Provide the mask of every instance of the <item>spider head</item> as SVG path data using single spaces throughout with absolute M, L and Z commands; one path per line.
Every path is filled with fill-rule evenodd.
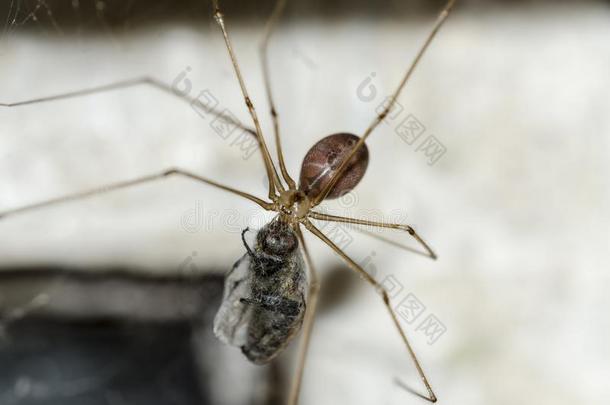
M 302 190 L 286 190 L 279 195 L 279 207 L 278 211 L 290 218 L 298 221 L 306 217 L 311 207 L 311 202 L 308 196 Z

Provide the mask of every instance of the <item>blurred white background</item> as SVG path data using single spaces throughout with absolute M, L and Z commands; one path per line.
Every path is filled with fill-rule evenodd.
M 457 6 L 400 98 L 402 116 L 381 127 L 368 141 L 371 158 L 367 175 L 350 197 L 328 203 L 329 212 L 402 219 L 414 225 L 440 256 L 437 262 L 409 253 L 348 228 L 341 229 L 353 239 L 345 250 L 382 280 L 392 277 L 404 287 L 396 296 L 394 307 L 411 292 L 426 308 L 420 318 L 404 326 L 442 404 L 607 404 L 610 400 L 608 285 L 610 110 L 610 7 L 597 2 L 480 4 L 473 2 Z M 87 97 L 0 110 L 0 211 L 45 199 L 178 166 L 265 197 L 264 171 L 258 154 L 244 160 L 244 151 L 210 129 L 211 115 L 200 116 L 186 103 L 147 85 Z M 194 271 L 229 267 L 243 252 L 239 231 L 247 225 L 260 226 L 266 216 L 251 203 L 183 179 L 172 179 L 0 221 L 0 263 L 4 266 L 57 263 L 87 266 L 123 263 L 156 272 L 180 271 L 185 258 L 193 257 Z M 306 150 L 321 137 L 334 132 L 363 132 L 380 102 L 392 91 L 433 23 L 434 12 L 412 13 L 395 5 L 397 15 L 301 18 L 293 11 L 273 38 L 270 50 L 273 82 L 289 169 L 296 177 Z M 218 29 L 208 17 L 204 23 L 170 22 L 150 26 L 65 34 L 54 28 L 43 31 L 10 23 L 0 39 L 0 102 L 12 102 L 149 75 L 169 84 L 188 68 L 193 97 L 206 90 L 244 123 L 250 123 Z M 395 384 L 396 377 L 420 393 L 423 389 L 379 297 L 313 237 L 307 237 L 322 276 L 325 301 L 315 327 L 303 388 L 302 404 L 424 403 Z M 248 87 L 269 140 L 272 134 L 257 51 L 268 7 L 253 18 L 227 20 Z M 408 146 L 393 129 L 411 113 L 427 128 L 418 142 Z M 447 150 L 433 166 L 417 145 L 433 134 Z M 418 326 L 429 315 L 434 315 L 447 329 L 433 344 Z M 356 89 L 371 76 L 376 95 L 372 101 L 363 101 Z M 410 244 L 404 236 L 386 232 L 382 235 Z

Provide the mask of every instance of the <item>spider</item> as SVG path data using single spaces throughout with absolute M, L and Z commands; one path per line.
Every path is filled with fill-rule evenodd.
M 253 195 L 179 168 L 171 168 L 149 175 L 0 212 L 0 219 L 35 209 L 101 194 L 169 177 L 183 177 L 218 188 L 251 201 L 265 210 L 277 213 L 271 222 L 257 232 L 254 242 L 250 245 L 246 239 L 247 228 L 242 234 L 242 240 L 247 252 L 233 267 L 226 277 L 223 303 L 215 319 L 214 330 L 217 336 L 226 343 L 240 347 L 245 356 L 257 365 L 267 363 L 280 353 L 301 329 L 302 333 L 296 368 L 288 398 L 289 404 L 297 404 L 314 320 L 320 283 L 303 235 L 303 228 L 312 233 L 341 257 L 351 269 L 357 273 L 378 292 L 408 352 L 427 391 L 426 400 L 435 403 L 437 399 L 406 335 L 390 305 L 390 300 L 386 289 L 312 223 L 310 219 L 394 229 L 406 232 L 424 248 L 429 258 L 436 259 L 436 254 L 410 225 L 389 223 L 325 214 L 314 209 L 325 200 L 336 198 L 352 190 L 364 176 L 368 163 L 367 139 L 389 113 L 428 47 L 447 18 L 456 0 L 449 0 L 402 78 L 383 111 L 377 114 L 361 136 L 347 133 L 331 134 L 314 144 L 304 157 L 298 184 L 287 171 L 281 145 L 278 115 L 272 95 L 267 52 L 269 40 L 285 7 L 286 0 L 278 0 L 266 26 L 260 50 L 266 95 L 269 103 L 277 154 L 277 166 L 271 155 L 263 134 L 255 107 L 247 91 L 218 0 L 212 0 L 214 18 L 222 33 L 228 54 L 244 100 L 255 129 L 245 127 L 222 113 L 209 108 L 155 79 L 147 77 L 113 83 L 103 86 L 9 104 L 5 103 L 0 106 L 10 107 L 75 97 L 142 84 L 148 84 L 195 104 L 231 124 L 236 125 L 249 132 L 257 141 L 266 172 L 268 201 Z

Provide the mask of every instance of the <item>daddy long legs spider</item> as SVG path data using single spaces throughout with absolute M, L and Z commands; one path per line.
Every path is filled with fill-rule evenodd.
M 315 313 L 320 283 L 303 235 L 303 228 L 314 235 L 338 254 L 353 271 L 357 273 L 378 292 L 427 391 L 426 399 L 434 403 L 437 398 L 391 305 L 389 296 L 384 287 L 369 274 L 315 225 L 310 219 L 328 222 L 338 222 L 399 230 L 407 233 L 425 249 L 427 256 L 435 260 L 436 254 L 410 225 L 389 223 L 326 214 L 314 209 L 324 201 L 338 197 L 352 190 L 364 176 L 367 166 L 369 153 L 365 142 L 389 113 L 425 52 L 452 9 L 455 0 L 450 0 L 443 9 L 383 110 L 375 116 L 372 122 L 360 136 L 347 133 L 338 133 L 325 137 L 312 146 L 305 156 L 298 182 L 288 173 L 282 149 L 278 116 L 271 90 L 271 78 L 267 53 L 269 40 L 285 6 L 285 0 L 278 1 L 268 22 L 260 49 L 265 89 L 269 104 L 277 153 L 277 165 L 264 138 L 257 112 L 248 92 L 218 0 L 213 0 L 213 16 L 222 34 L 231 64 L 254 128 L 242 127 L 256 138 L 265 168 L 267 181 L 267 200 L 180 168 L 168 168 L 152 174 L 67 195 L 0 212 L 0 219 L 57 204 L 89 197 L 171 177 L 181 177 L 218 188 L 248 200 L 265 210 L 277 213 L 273 220 L 257 232 L 254 241 L 250 244 L 245 237 L 247 230 L 241 235 L 247 252 L 233 267 L 226 278 L 224 299 L 215 321 L 215 333 L 223 342 L 240 347 L 249 360 L 258 364 L 267 363 L 285 348 L 293 337 L 302 329 L 302 334 L 295 372 L 289 395 L 289 403 L 295 405 L 298 401 Z M 193 103 L 198 102 L 149 76 L 98 87 L 13 103 L 1 103 L 2 107 L 14 107 L 88 95 L 138 85 L 150 85 Z M 212 110 L 208 111 L 234 125 L 241 125 L 222 113 Z

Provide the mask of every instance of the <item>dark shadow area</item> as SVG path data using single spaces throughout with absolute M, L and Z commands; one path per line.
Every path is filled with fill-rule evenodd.
M 18 313 L 77 319 L 110 318 L 157 321 L 157 322 L 183 320 L 200 321 L 208 319 L 218 307 L 221 299 L 224 272 L 211 270 L 202 275 L 192 274 L 172 274 L 168 272 L 158 274 L 142 269 L 123 267 L 86 268 L 86 269 L 59 266 L 0 268 L 0 314 L 5 318 L 17 309 Z M 36 304 L 36 299 L 42 295 L 45 302 Z
M 403 389 L 409 393 L 426 401 L 427 402 L 431 403 L 432 401 L 424 395 L 415 390 L 405 383 L 399 379 L 398 378 L 394 378 L 393 382 L 398 386 Z
M 94 405 L 117 404 L 144 405 L 169 404 L 198 405 L 207 404 L 205 381 L 201 380 L 191 352 L 191 325 L 187 322 L 144 323 L 112 321 L 69 321 L 31 318 L 12 322 L 5 330 L 5 341 L 0 346 L 0 402 L 4 405 Z
M 50 267 L 0 269 L 0 405 L 128 405 L 210 404 L 206 375 L 214 372 L 214 364 L 196 356 L 194 345 L 212 345 L 218 343 L 209 339 L 195 339 L 197 328 L 211 329 L 212 321 L 221 299 L 223 276 L 215 273 L 195 277 L 179 276 L 156 276 L 128 268 L 92 269 Z
M 319 300 L 317 310 L 318 313 L 322 313 L 329 312 L 342 305 L 346 304 L 350 297 L 353 297 L 355 291 L 361 281 L 348 266 L 337 265 L 325 271 L 321 275 L 321 287 Z
M 191 22 L 206 26 L 212 22 L 211 13 L 211 1 L 189 0 L 174 1 L 170 0 L 147 1 L 143 0 L 75 0 L 71 1 L 59 0 L 6 0 L 0 2 L 0 22 L 4 33 L 20 29 L 26 29 L 46 35 L 116 30 L 120 31 L 147 27 L 151 25 L 181 22 Z M 352 17 L 365 18 L 386 17 L 407 19 L 419 14 L 430 15 L 436 14 L 445 4 L 445 0 L 381 0 L 377 1 L 361 0 L 289 0 L 284 21 L 295 19 L 323 18 L 329 19 Z M 246 1 L 242 0 L 221 1 L 221 6 L 228 18 L 251 20 L 259 22 L 267 17 L 275 4 L 275 0 Z M 577 0 L 556 2 L 548 0 L 497 0 L 492 2 L 481 0 L 460 0 L 459 7 L 483 8 L 495 4 L 517 6 L 544 3 L 554 5 L 577 2 Z

